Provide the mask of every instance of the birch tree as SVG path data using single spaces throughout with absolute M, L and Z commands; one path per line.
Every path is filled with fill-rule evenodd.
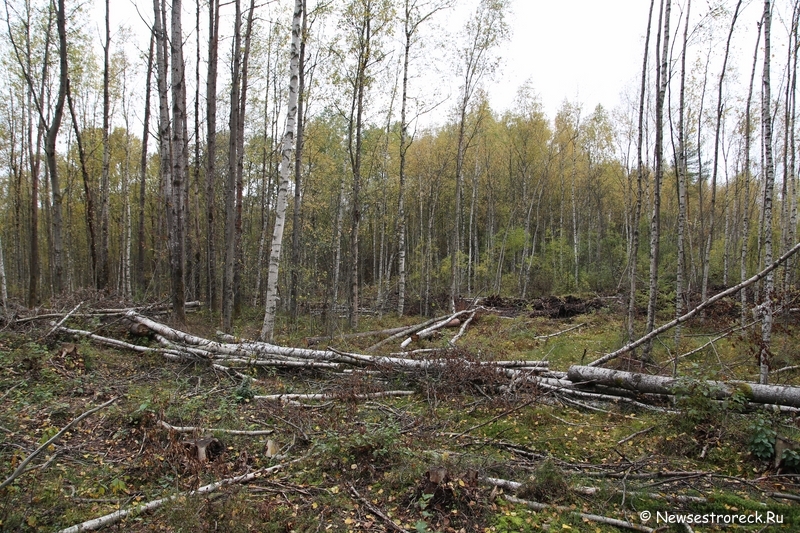
M 411 141 L 408 130 L 409 126 L 408 113 L 408 91 L 409 69 L 411 57 L 411 50 L 418 40 L 417 34 L 421 26 L 437 12 L 450 6 L 452 1 L 448 0 L 436 2 L 425 2 L 421 3 L 416 0 L 403 0 L 403 64 L 400 127 L 399 152 L 399 173 L 397 226 L 398 256 L 398 291 L 397 312 L 400 317 L 404 314 L 406 286 L 406 223 L 405 202 L 406 172 L 406 156 Z
M 773 220 L 772 211 L 774 180 L 774 165 L 772 139 L 771 92 L 770 77 L 771 31 L 772 8 L 770 0 L 765 0 L 763 17 L 764 51 L 762 82 L 762 146 L 765 163 L 764 174 L 764 194 L 762 204 L 763 214 L 761 232 L 763 236 L 764 264 L 768 265 L 772 264 L 773 258 L 772 228 Z M 759 381 L 762 385 L 767 383 L 769 374 L 769 362 L 770 348 L 773 320 L 773 306 L 772 301 L 774 289 L 774 272 L 770 271 L 766 276 L 763 291 L 763 302 L 761 306 L 762 320 L 762 335 L 759 356 L 760 374 Z
M 664 129 L 663 118 L 665 95 L 668 82 L 670 26 L 671 0 L 666 0 L 661 17 L 663 21 L 663 32 L 659 27 L 660 41 L 658 36 L 656 41 L 662 45 L 660 56 L 660 65 L 657 69 L 656 83 L 657 89 L 655 127 L 656 132 L 655 147 L 655 160 L 652 215 L 650 227 L 650 275 L 646 333 L 650 333 L 654 329 L 658 288 L 658 273 L 660 253 L 661 213 L 661 190 L 664 169 L 663 160 L 663 145 Z M 645 357 L 649 357 L 652 345 L 651 341 L 645 347 Z
M 468 147 L 467 124 L 467 112 L 471 101 L 483 78 L 492 75 L 497 66 L 497 58 L 491 55 L 491 50 L 510 37 L 510 31 L 505 19 L 510 4 L 509 0 L 480 0 L 477 8 L 467 23 L 461 38 L 461 43 L 458 50 L 461 83 L 458 107 L 458 126 L 455 175 L 454 224 L 451 236 L 450 273 L 450 309 L 455 311 L 455 302 L 459 294 L 459 270 L 458 266 L 461 247 L 461 222 L 464 157 Z
M 109 257 L 109 206 L 110 184 L 110 145 L 109 141 L 110 115 L 110 64 L 109 60 L 110 48 L 110 17 L 109 0 L 105 0 L 105 29 L 103 47 L 103 100 L 102 123 L 102 138 L 103 148 L 102 171 L 100 189 L 100 237 L 98 274 L 98 289 L 103 290 L 108 289 L 110 272 Z
M 276 310 L 278 274 L 282 245 L 288 199 L 289 176 L 292 169 L 292 151 L 294 143 L 295 125 L 297 114 L 297 107 L 299 88 L 300 50 L 302 35 L 302 22 L 304 7 L 304 0 L 296 0 L 294 10 L 292 22 L 292 32 L 289 87 L 286 124 L 281 147 L 280 178 L 275 211 L 276 215 L 271 248 L 265 302 L 265 315 L 259 339 L 270 342 L 273 338 Z
M 691 0 L 688 0 L 686 5 L 682 48 L 681 55 L 681 66 L 678 117 L 678 144 L 675 155 L 675 168 L 677 180 L 678 207 L 677 236 L 677 262 L 675 308 L 675 317 L 683 315 L 684 291 L 684 278 L 686 270 L 685 235 L 687 216 L 687 169 L 685 119 L 685 92 L 686 70 L 686 57 L 688 53 L 688 44 L 689 22 L 691 10 Z M 677 350 L 680 342 L 681 326 L 677 325 L 675 329 L 675 349 Z M 677 375 L 678 358 L 675 357 L 673 367 L 673 376 Z
M 649 46 L 653 12 L 655 0 L 651 0 L 649 11 L 641 76 L 638 112 L 637 157 L 637 182 L 635 198 L 635 207 L 633 211 L 630 253 L 628 261 L 629 265 L 629 286 L 627 328 L 628 343 L 633 340 L 635 327 L 637 272 L 640 233 L 639 229 L 642 209 L 644 172 L 643 142 L 645 125 L 644 121 L 647 84 L 647 69 L 649 54 Z
M 56 143 L 63 116 L 68 76 L 66 24 L 66 17 L 64 0 L 57 0 L 56 27 L 58 36 L 59 78 L 58 91 L 52 118 L 47 130 L 45 141 L 45 151 L 51 186 L 52 197 L 53 267 L 53 289 L 56 294 L 60 294 L 64 287 L 63 238 L 63 226 L 62 211 L 63 195 L 60 184 L 56 153 Z
M 217 290 L 217 270 L 216 259 L 215 226 L 216 141 L 217 85 L 218 49 L 220 19 L 219 10 L 220 4 L 219 0 L 210 0 L 209 5 L 209 37 L 208 64 L 206 86 L 206 184 L 206 264 L 207 290 L 206 297 L 211 311 L 217 310 L 218 301 Z
M 172 124 L 172 140 L 173 166 L 171 186 L 168 202 L 169 216 L 172 220 L 172 226 L 169 238 L 171 277 L 171 285 L 173 313 L 178 323 L 185 324 L 185 282 L 184 278 L 185 264 L 185 255 L 184 251 L 186 230 L 185 225 L 185 213 L 184 182 L 187 178 L 188 158 L 186 124 L 186 88 L 184 71 L 185 67 L 183 53 L 183 37 L 181 21 L 181 0 L 172 0 L 170 49 L 171 53 Z

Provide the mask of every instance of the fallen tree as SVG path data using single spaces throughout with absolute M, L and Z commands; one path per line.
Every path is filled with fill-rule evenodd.
M 568 379 L 577 385 L 600 385 L 613 388 L 651 394 L 674 395 L 677 389 L 686 381 L 670 377 L 628 372 L 611 369 L 577 365 L 572 365 L 567 372 Z M 722 400 L 730 398 L 737 394 L 754 403 L 794 407 L 800 407 L 800 387 L 789 386 L 769 385 L 737 381 L 733 382 L 709 381 L 703 381 L 709 388 L 709 392 L 714 399 Z
M 719 300 L 737 293 L 762 279 L 800 250 L 800 242 L 798 242 L 777 260 L 753 276 L 735 286 L 729 288 L 706 300 L 683 315 L 655 329 L 651 332 L 613 352 L 605 355 L 589 363 L 588 366 L 598 366 L 632 351 L 661 334 L 690 319 Z

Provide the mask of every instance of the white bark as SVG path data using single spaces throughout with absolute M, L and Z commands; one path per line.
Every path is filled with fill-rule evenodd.
M 467 314 L 474 313 L 474 311 L 464 310 L 465 311 L 460 311 L 453 314 L 433 325 L 416 333 L 415 338 L 425 338 L 431 336 L 433 332 L 446 326 L 454 319 Z M 413 341 L 413 337 L 409 337 L 400 344 L 401 348 L 405 348 Z
M 657 70 L 657 84 L 656 117 L 655 163 L 653 191 L 653 207 L 650 228 L 650 267 L 649 296 L 647 313 L 646 332 L 649 333 L 654 329 L 658 289 L 659 265 L 660 261 L 661 215 L 661 192 L 664 168 L 663 161 L 663 147 L 664 129 L 663 120 L 665 93 L 668 83 L 670 26 L 671 0 L 666 0 L 666 4 L 663 14 L 663 34 L 659 31 L 662 47 L 660 54 L 661 65 Z M 649 358 L 652 345 L 648 342 L 645 346 L 645 358 Z
M 108 525 L 116 523 L 128 516 L 135 516 L 143 512 L 155 510 L 165 504 L 180 498 L 209 493 L 223 486 L 238 483 L 245 483 L 279 470 L 292 463 L 299 461 L 299 459 L 242 475 L 224 479 L 201 487 L 193 491 L 183 492 L 148 502 L 144 504 L 126 508 L 61 530 L 56 533 L 77 533 L 99 529 Z
M 763 206 L 763 224 L 761 230 L 763 235 L 764 249 L 764 264 L 769 265 L 772 261 L 773 252 L 772 239 L 772 210 L 774 179 L 774 166 L 772 146 L 772 123 L 770 93 L 770 63 L 771 49 L 770 45 L 771 5 L 770 0 L 765 0 L 763 25 L 764 31 L 764 59 L 762 83 L 762 107 L 763 147 L 765 162 L 765 176 Z M 764 288 L 764 293 L 761 348 L 759 353 L 760 375 L 760 383 L 767 384 L 769 371 L 769 353 L 773 320 L 773 311 L 772 300 L 774 289 L 774 274 L 771 270 L 766 277 Z
M 294 134 L 297 112 L 299 85 L 299 64 L 302 33 L 301 26 L 303 10 L 303 0 L 296 0 L 292 24 L 292 34 L 288 112 L 281 150 L 280 179 L 276 209 L 276 216 L 272 241 L 265 301 L 265 314 L 260 337 L 263 341 L 273 339 L 276 309 L 278 274 L 286 215 L 289 178 L 292 167 L 292 151 L 294 143 Z
M 589 366 L 597 366 L 631 351 L 646 342 L 650 341 L 660 334 L 688 320 L 714 303 L 724 298 L 744 289 L 767 276 L 774 271 L 774 269 L 794 255 L 800 248 L 800 241 L 776 261 L 757 274 L 737 285 L 715 295 L 683 315 L 653 330 L 649 333 L 637 340 L 630 342 L 621 348 L 602 357 L 590 363 Z
M 672 377 L 650 375 L 620 371 L 612 369 L 573 365 L 568 369 L 568 378 L 576 384 L 583 383 L 595 385 L 601 385 L 650 394 L 661 394 L 672 395 L 681 381 Z M 756 403 L 780 405 L 795 407 L 800 407 L 800 387 L 757 384 L 753 383 L 737 382 L 705 381 L 711 388 L 713 398 L 721 400 L 728 398 L 737 393 L 742 394 L 750 401 Z
M 2 246 L 2 241 L 0 238 L 0 303 L 5 310 L 7 303 L 8 299 L 7 288 L 7 281 Z
M 345 394 L 327 394 L 323 393 L 317 394 L 286 394 L 264 395 L 258 395 L 253 397 L 253 399 L 286 402 L 302 400 L 323 400 L 346 399 L 350 398 L 359 399 L 369 399 L 391 397 L 403 397 L 415 395 L 416 391 L 397 390 L 395 391 L 384 391 L 372 393 L 355 394 L 351 395 Z

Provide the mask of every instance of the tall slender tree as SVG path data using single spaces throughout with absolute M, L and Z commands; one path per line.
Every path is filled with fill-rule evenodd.
M 764 51 L 762 82 L 762 149 L 765 162 L 764 175 L 764 194 L 762 202 L 763 211 L 761 232 L 764 246 L 764 264 L 769 265 L 773 262 L 772 229 L 773 221 L 772 212 L 774 181 L 774 165 L 772 141 L 771 90 L 770 70 L 771 46 L 771 30 L 772 8 L 770 0 L 765 0 L 763 17 Z M 762 317 L 762 334 L 759 358 L 760 371 L 759 382 L 764 385 L 768 382 L 769 370 L 769 358 L 773 319 L 774 271 L 770 271 L 766 276 L 763 291 L 763 302 L 761 307 Z
M 219 10 L 220 6 L 220 0 L 209 0 L 209 37 L 208 64 L 206 86 L 206 191 L 206 286 L 207 292 L 206 296 L 210 309 L 216 311 L 218 306 L 217 283 L 217 272 L 215 234 L 215 214 L 216 204 L 215 200 L 216 174 L 216 131 L 218 48 L 220 20 Z
M 56 27 L 58 35 L 59 65 L 59 82 L 54 111 L 45 138 L 45 150 L 48 172 L 50 179 L 52 199 L 53 271 L 53 288 L 56 294 L 60 294 L 64 288 L 63 235 L 63 224 L 62 211 L 63 195 L 60 184 L 56 150 L 57 139 L 63 116 L 68 79 L 66 16 L 64 0 L 58 0 L 56 11 Z
M 627 332 L 628 342 L 632 341 L 635 333 L 636 288 L 637 284 L 637 269 L 640 234 L 640 224 L 643 198 L 644 192 L 643 188 L 644 174 L 644 155 L 645 105 L 647 90 L 647 68 L 649 56 L 649 46 L 651 29 L 655 0 L 651 0 L 649 11 L 641 76 L 638 112 L 637 157 L 637 182 L 635 200 L 635 207 L 633 211 L 630 253 L 628 259 L 629 289 L 628 301 Z
M 294 199 L 292 215 L 292 245 L 290 287 L 290 312 L 294 323 L 297 319 L 299 310 L 298 301 L 298 293 L 301 247 L 300 243 L 301 229 L 302 170 L 302 163 L 305 119 L 304 115 L 305 93 L 305 64 L 307 33 L 308 33 L 307 22 L 308 18 L 306 0 L 303 0 L 303 13 L 301 25 L 301 38 L 299 54 L 298 82 L 297 132 L 295 144 L 294 177 Z
M 136 284 L 137 290 L 144 294 L 145 288 L 145 215 L 148 148 L 150 120 L 151 96 L 151 88 L 154 60 L 154 51 L 155 41 L 154 34 L 151 32 L 147 61 L 147 66 L 145 86 L 145 96 L 142 141 L 142 147 L 139 172 L 138 211 L 136 270 Z
M 278 274 L 282 244 L 287 204 L 289 177 L 292 165 L 292 150 L 294 142 L 295 127 L 299 87 L 300 51 L 302 36 L 302 22 L 304 7 L 304 0 L 296 0 L 293 14 L 290 68 L 290 75 L 286 124 L 281 147 L 280 178 L 276 208 L 276 215 L 270 256 L 266 295 L 266 306 L 264 319 L 260 335 L 261 340 L 271 341 L 273 337 L 276 311 Z
M 172 220 L 172 226 L 169 238 L 171 277 L 171 287 L 173 314 L 178 323 L 185 324 L 185 249 L 186 227 L 184 188 L 184 182 L 187 178 L 188 159 L 186 107 L 186 93 L 185 66 L 183 52 L 183 42 L 181 0 L 172 0 L 170 49 L 171 55 L 172 128 L 172 161 L 171 188 L 168 201 L 169 216 Z
M 710 268 L 710 262 L 711 250 L 714 238 L 716 197 L 719 162 L 720 138 L 723 124 L 724 102 L 723 98 L 724 84 L 731 44 L 736 22 L 739 16 L 742 0 L 738 0 L 732 18 L 724 51 L 722 67 L 719 75 L 714 144 L 714 151 L 712 167 L 712 176 L 710 190 L 709 224 L 704 251 L 703 270 L 701 297 L 702 301 L 706 301 L 708 296 L 708 283 Z
M 406 261 L 406 222 L 405 201 L 406 179 L 406 165 L 407 153 L 412 140 L 409 135 L 408 105 L 409 73 L 412 47 L 418 42 L 418 32 L 421 26 L 437 12 L 452 5 L 450 0 L 420 3 L 416 0 L 403 0 L 403 58 L 399 153 L 399 169 L 397 227 L 398 257 L 398 290 L 397 313 L 402 316 L 405 309 L 406 281 L 407 276 Z
M 110 63 L 109 59 L 110 53 L 110 15 L 109 0 L 105 0 L 105 28 L 103 48 L 103 101 L 102 124 L 103 148 L 102 171 L 100 189 L 100 237 L 98 275 L 98 288 L 102 290 L 108 290 L 110 273 L 109 248 L 109 223 L 110 179 L 110 144 L 109 140 L 110 118 Z
M 477 8 L 467 23 L 458 52 L 461 83 L 457 112 L 458 116 L 458 124 L 455 177 L 454 218 L 454 226 L 451 236 L 450 271 L 450 309 L 455 310 L 455 302 L 459 294 L 459 263 L 461 247 L 461 220 L 464 164 L 465 154 L 468 148 L 467 123 L 467 114 L 470 103 L 483 78 L 492 74 L 497 67 L 497 59 L 491 55 L 491 50 L 507 39 L 511 33 L 504 17 L 509 6 L 509 0 L 480 0 Z
M 688 53 L 688 43 L 689 23 L 691 11 L 691 0 L 686 3 L 682 49 L 681 54 L 681 66 L 678 113 L 678 126 L 677 130 L 678 142 L 675 159 L 675 167 L 677 182 L 678 205 L 677 252 L 676 290 L 675 303 L 675 317 L 683 315 L 684 293 L 684 281 L 686 269 L 685 237 L 687 218 L 687 167 L 685 122 L 686 108 L 685 101 L 686 57 Z M 677 351 L 680 342 L 681 326 L 677 325 L 675 329 L 675 346 Z M 673 376 L 677 375 L 678 359 L 676 356 L 673 365 Z
M 664 170 L 663 153 L 664 124 L 663 119 L 665 96 L 668 83 L 668 77 L 669 59 L 671 0 L 666 0 L 666 6 L 662 0 L 663 33 L 659 28 L 660 39 L 656 38 L 662 47 L 660 54 L 660 65 L 657 70 L 656 83 L 657 91 L 655 125 L 655 161 L 653 191 L 653 204 L 650 228 L 650 274 L 648 308 L 646 330 L 646 335 L 654 329 L 658 288 L 661 228 L 661 190 Z M 645 358 L 650 357 L 652 342 L 646 344 L 644 352 Z

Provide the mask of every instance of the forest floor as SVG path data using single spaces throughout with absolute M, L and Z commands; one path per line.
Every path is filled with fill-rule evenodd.
M 577 403 L 532 385 L 513 387 L 499 377 L 458 362 L 464 360 L 548 360 L 553 371 L 592 360 L 624 344 L 624 324 L 620 310 L 609 304 L 569 318 L 536 315 L 534 306 L 517 305 L 519 312 L 482 315 L 448 355 L 455 362 L 436 371 L 414 372 L 253 369 L 254 383 L 205 365 L 169 361 L 157 354 L 116 350 L 48 333 L 50 325 L 31 322 L 0 331 L 0 484 L 37 448 L 82 413 L 115 397 L 117 401 L 78 422 L 27 465 L 27 471 L 0 491 L 0 531 L 55 531 L 116 511 L 178 494 L 152 512 L 134 513 L 105 529 L 117 531 L 334 532 L 470 532 L 587 531 L 712 531 L 736 527 L 753 531 L 800 531 L 800 485 L 794 472 L 800 462 L 800 455 L 790 449 L 779 472 L 772 459 L 776 434 L 797 442 L 796 418 L 770 410 L 753 412 L 740 402 L 714 402 L 704 379 L 755 379 L 759 343 L 753 333 L 739 332 L 679 361 L 685 386 L 668 413 L 634 409 L 624 404 Z M 653 363 L 645 367 L 636 360 L 617 360 L 612 366 L 670 374 L 670 356 L 700 346 L 735 324 L 736 318 L 725 311 L 685 326 L 678 351 L 671 335 L 656 344 Z M 774 368 L 797 364 L 798 324 L 780 319 L 772 347 Z M 202 463 L 187 441 L 200 435 L 167 430 L 161 423 L 206 428 L 222 444 Z M 303 346 L 305 338 L 324 330 L 318 319 L 306 317 L 297 324 L 279 323 L 278 345 Z M 186 494 L 198 487 L 274 465 L 282 466 L 245 483 L 232 483 L 205 494 Z M 257 400 L 254 395 L 289 393 L 339 393 L 336 400 L 281 402 Z M 217 320 L 204 311 L 189 314 L 188 332 L 212 338 Z M 422 320 L 390 316 L 362 318 L 361 330 L 377 330 Z M 362 351 L 376 339 L 334 337 L 328 345 L 351 352 Z M 70 319 L 70 324 L 107 335 L 120 325 L 99 320 Z M 261 318 L 255 311 L 239 321 L 237 336 L 256 338 Z M 409 397 L 361 399 L 357 395 L 377 388 L 411 390 Z M 774 383 L 799 384 L 800 371 L 776 373 Z M 522 483 L 521 488 L 498 487 L 491 477 Z M 580 324 L 585 325 L 549 339 L 536 339 Z M 447 338 L 418 342 L 444 348 Z M 613 525 L 597 518 L 617 519 L 627 525 Z M 398 346 L 385 346 L 383 353 L 399 350 Z M 225 429 L 253 432 L 232 435 Z M 139 337 L 128 342 L 153 342 Z

